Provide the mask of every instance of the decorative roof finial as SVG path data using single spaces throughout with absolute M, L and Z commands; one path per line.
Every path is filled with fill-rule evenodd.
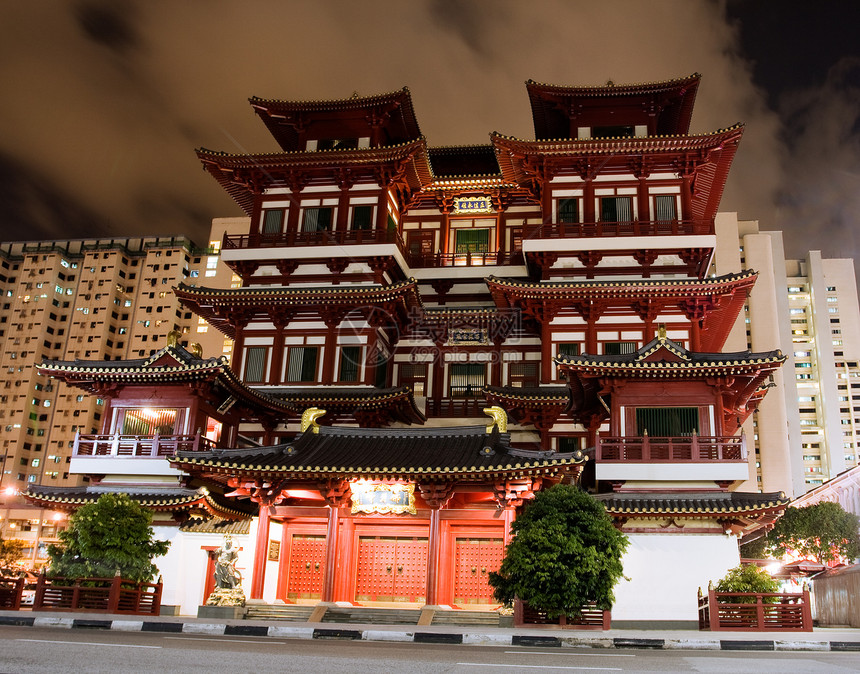
M 203 353 L 201 344 L 195 342 L 190 344 L 188 349 L 190 353 L 191 353 L 197 358 L 202 358 Z
M 658 327 L 658 337 L 661 341 L 666 339 L 667 337 L 665 324 L 659 324 Z
M 316 421 L 319 418 L 325 415 L 327 411 L 314 407 L 305 410 L 302 415 L 300 430 L 303 433 L 310 428 L 313 434 L 319 434 L 319 426 Z
M 503 433 L 507 432 L 507 415 L 505 410 L 499 406 L 491 406 L 493 407 L 484 408 L 483 413 L 493 419 L 493 423 L 486 427 L 487 433 L 491 433 L 494 426 L 498 426 L 499 432 Z
M 177 330 L 173 330 L 168 333 L 167 338 L 167 346 L 174 348 L 178 345 L 178 342 L 181 337 L 181 332 Z

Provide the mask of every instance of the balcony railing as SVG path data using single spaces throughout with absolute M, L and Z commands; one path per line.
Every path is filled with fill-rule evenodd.
M 521 252 L 494 251 L 496 252 L 443 253 L 427 254 L 422 255 L 410 254 L 407 258 L 409 266 L 413 268 L 433 268 L 467 266 L 479 266 L 524 264 Z
M 549 238 L 637 237 L 645 236 L 692 235 L 705 235 L 713 233 L 713 224 L 707 220 L 636 220 L 632 221 L 610 222 L 534 224 L 524 224 L 522 234 L 523 240 Z
M 469 397 L 467 398 L 449 398 L 428 400 L 427 411 L 427 415 L 431 417 L 467 417 L 486 418 L 483 413 L 483 409 L 487 406 L 486 400 L 482 397 Z
M 74 441 L 73 456 L 160 458 L 174 456 L 177 451 L 207 451 L 215 447 L 211 440 L 200 434 L 188 435 L 152 435 L 146 436 L 114 434 L 110 435 L 81 434 L 77 433 Z
M 739 462 L 746 461 L 747 454 L 744 436 L 710 436 L 650 437 L 646 436 L 607 437 L 598 437 L 595 448 L 595 458 L 596 462 L 643 463 L 676 462 Z
M 370 229 L 366 230 L 327 230 L 311 232 L 256 233 L 245 235 L 225 235 L 222 244 L 222 250 L 289 247 L 302 246 L 319 246 L 332 244 L 343 245 L 384 244 L 395 244 L 405 255 L 405 247 L 402 239 L 397 231 L 381 229 Z

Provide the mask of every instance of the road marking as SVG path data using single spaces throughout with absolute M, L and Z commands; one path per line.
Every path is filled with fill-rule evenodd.
M 269 644 L 273 644 L 288 645 L 288 642 L 279 642 L 270 640 L 262 641 L 251 641 L 243 639 L 210 638 L 198 638 L 190 636 L 182 637 L 166 636 L 165 639 L 182 640 L 205 641 L 227 642 L 246 643 Z
M 584 653 L 576 652 L 542 651 L 505 651 L 506 654 L 540 655 L 555 655 L 576 656 L 599 657 L 636 657 L 636 654 L 621 654 L 599 653 L 594 653 L 588 652 Z
M 503 668 L 543 669 L 566 670 L 584 670 L 607 671 L 624 671 L 620 668 L 596 667 L 558 666 L 536 665 L 517 665 L 505 663 Z M 485 663 L 457 662 L 457 666 L 464 666 L 499 667 L 499 663 Z
M 161 649 L 161 646 L 143 645 L 137 645 L 97 642 L 82 642 L 78 641 L 56 640 L 26 639 L 20 638 L 15 641 L 46 643 L 66 644 L 119 647 L 136 648 Z

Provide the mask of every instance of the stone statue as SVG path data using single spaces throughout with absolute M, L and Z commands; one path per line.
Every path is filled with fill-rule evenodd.
M 233 539 L 229 535 L 224 537 L 224 543 L 218 551 L 214 570 L 215 588 L 206 601 L 206 606 L 245 606 L 245 597 L 241 585 L 242 577 L 235 564 L 238 559 L 238 552 L 234 545 Z

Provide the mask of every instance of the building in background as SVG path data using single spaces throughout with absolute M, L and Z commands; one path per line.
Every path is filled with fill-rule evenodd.
M 184 238 L 152 237 L 0 243 L 0 475 L 0 536 L 26 541 L 25 560 L 34 565 L 44 563 L 46 545 L 53 540 L 65 517 L 59 512 L 43 511 L 25 502 L 19 495 L 29 487 L 40 485 L 60 487 L 80 485 L 87 477 L 68 470 L 76 434 L 94 433 L 101 427 L 105 406 L 105 397 L 68 388 L 37 372 L 37 366 L 47 359 L 112 361 L 144 358 L 165 345 L 169 331 L 180 331 L 182 344 L 200 343 L 207 356 L 229 355 L 231 343 L 178 303 L 173 288 L 183 282 L 229 287 L 234 277 L 220 262 L 219 252 L 221 233 L 203 250 Z M 228 218 L 220 224 L 227 228 L 231 222 Z
M 732 348 L 759 348 L 765 344 L 778 344 L 788 359 L 782 371 L 775 374 L 772 390 L 747 425 L 747 433 L 755 442 L 754 471 L 758 488 L 763 491 L 790 481 L 795 498 L 857 465 L 860 436 L 860 315 L 853 259 L 823 259 L 819 251 L 810 251 L 804 260 L 786 259 L 781 231 L 761 231 L 757 221 L 738 221 L 735 213 L 722 213 L 715 219 L 718 244 L 714 268 L 716 275 L 754 268 L 759 279 L 731 336 Z

